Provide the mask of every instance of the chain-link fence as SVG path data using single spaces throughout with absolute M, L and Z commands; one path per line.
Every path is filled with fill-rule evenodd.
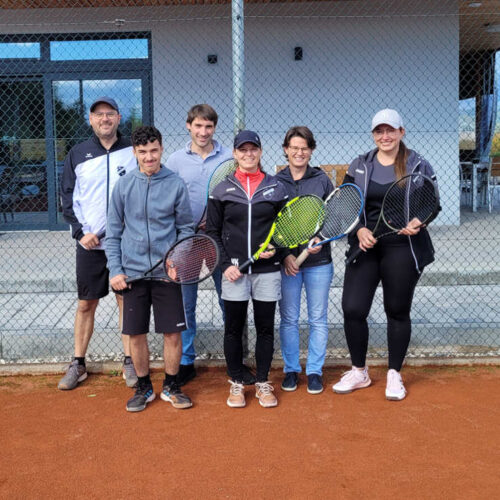
M 73 354 L 73 323 L 76 306 L 75 247 L 62 218 L 58 192 L 64 158 L 72 146 L 90 137 L 89 106 L 99 95 L 111 95 L 118 101 L 122 115 L 121 131 L 128 135 L 140 123 L 153 123 L 165 134 L 165 158 L 190 140 L 185 127 L 187 111 L 193 104 L 207 102 L 220 114 L 215 138 L 229 147 L 235 129 L 244 127 L 258 131 L 263 141 L 263 165 L 270 173 L 285 162 L 281 146 L 286 130 L 293 125 L 306 125 L 314 132 L 318 145 L 311 162 L 326 169 L 337 183 L 354 157 L 373 148 L 369 125 L 374 112 L 386 107 L 397 108 L 405 120 L 407 146 L 420 152 L 434 167 L 438 175 L 443 209 L 430 231 L 436 248 L 436 262 L 425 270 L 416 291 L 412 313 L 413 333 L 409 356 L 483 356 L 500 354 L 500 260 L 498 256 L 500 216 L 499 171 L 490 155 L 500 154 L 500 130 L 496 125 L 498 65 L 494 57 L 500 46 L 500 1 L 406 0 L 250 2 L 94 0 L 4 1 L 0 15 L 0 250 L 0 362 L 66 360 Z M 197 312 L 198 326 L 197 351 L 201 357 L 221 357 L 223 322 L 210 281 L 200 287 Z M 99 305 L 89 355 L 103 360 L 122 357 L 114 298 L 110 295 Z M 335 276 L 330 295 L 328 356 L 333 359 L 347 357 L 340 304 L 344 266 L 345 242 L 333 248 Z M 381 295 L 378 291 L 370 316 L 371 356 L 385 356 L 386 327 Z M 153 354 L 160 356 L 159 338 L 150 338 Z M 302 347 L 306 349 L 307 314 L 304 309 Z M 250 313 L 250 345 L 254 336 Z

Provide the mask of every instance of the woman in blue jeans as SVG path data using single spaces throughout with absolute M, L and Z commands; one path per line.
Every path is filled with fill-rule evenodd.
M 327 313 L 329 290 L 333 275 L 333 268 L 330 245 L 326 244 L 309 250 L 310 254 L 303 264 L 298 268 L 295 261 L 304 246 L 288 252 L 282 263 L 282 298 L 280 302 L 280 312 L 281 316 L 280 331 L 281 348 L 284 361 L 285 377 L 280 388 L 286 391 L 297 390 L 298 378 L 301 368 L 299 359 L 300 349 L 299 326 L 301 291 L 305 287 L 307 302 L 309 333 L 308 352 L 306 367 L 308 382 L 307 391 L 312 394 L 318 394 L 323 391 L 322 370 L 325 358 L 328 335 Z M 325 199 L 334 188 L 328 176 L 320 169 L 311 167 L 309 162 L 316 145 L 312 132 L 306 126 L 295 126 L 288 130 L 282 145 L 289 165 L 276 176 L 286 188 L 289 199 L 302 195 L 313 194 Z

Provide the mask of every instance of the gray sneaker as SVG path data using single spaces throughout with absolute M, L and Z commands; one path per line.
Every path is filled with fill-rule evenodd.
M 85 365 L 79 365 L 77 360 L 73 360 L 68 367 L 66 373 L 60 381 L 59 380 L 58 389 L 63 390 L 69 390 L 73 389 L 81 382 L 87 378 L 87 373 Z
M 122 369 L 123 377 L 126 383 L 127 387 L 134 388 L 136 387 L 138 380 L 138 378 L 132 361 L 130 359 L 129 363 L 124 361 Z
M 138 412 L 142 411 L 146 408 L 147 404 L 153 401 L 156 396 L 154 392 L 151 384 L 142 387 L 138 386 L 133 397 L 129 399 L 126 405 L 126 410 L 129 412 Z

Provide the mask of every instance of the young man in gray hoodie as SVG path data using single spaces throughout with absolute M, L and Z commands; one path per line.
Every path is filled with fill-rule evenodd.
M 130 336 L 131 353 L 138 378 L 138 384 L 135 394 L 127 403 L 126 410 L 133 412 L 142 411 L 155 397 L 149 371 L 149 354 L 147 336 L 149 329 L 151 304 L 153 308 L 156 332 L 163 334 L 164 342 L 165 377 L 160 398 L 183 410 L 192 406 L 190 398 L 181 392 L 177 382 L 177 378 L 182 351 L 181 331 L 186 327 L 181 289 L 178 285 L 161 280 L 162 270 L 157 268 L 150 277 L 126 284 L 127 277 L 139 276 L 161 259 L 169 248 L 179 240 L 194 233 L 193 219 L 187 189 L 182 179 L 160 163 L 163 150 L 161 133 L 154 127 L 144 126 L 134 131 L 131 138 L 133 148 L 139 167 L 120 179 L 115 186 L 109 208 L 106 235 L 106 249 L 111 287 L 124 293 L 123 334 Z

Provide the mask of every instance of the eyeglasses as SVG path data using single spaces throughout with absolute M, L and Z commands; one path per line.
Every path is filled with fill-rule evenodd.
M 112 112 L 93 112 L 93 113 L 98 119 L 105 117 L 109 119 L 115 118 L 119 114 L 115 111 L 110 111 Z
M 299 147 L 291 146 L 293 147 L 288 147 L 289 151 L 293 153 L 297 153 L 299 152 L 304 153 L 308 153 L 311 149 L 308 147 Z
M 399 129 L 389 128 L 379 129 L 377 128 L 373 130 L 373 135 L 376 137 L 381 137 L 385 134 L 386 134 L 391 137 L 395 137 L 399 131 Z

